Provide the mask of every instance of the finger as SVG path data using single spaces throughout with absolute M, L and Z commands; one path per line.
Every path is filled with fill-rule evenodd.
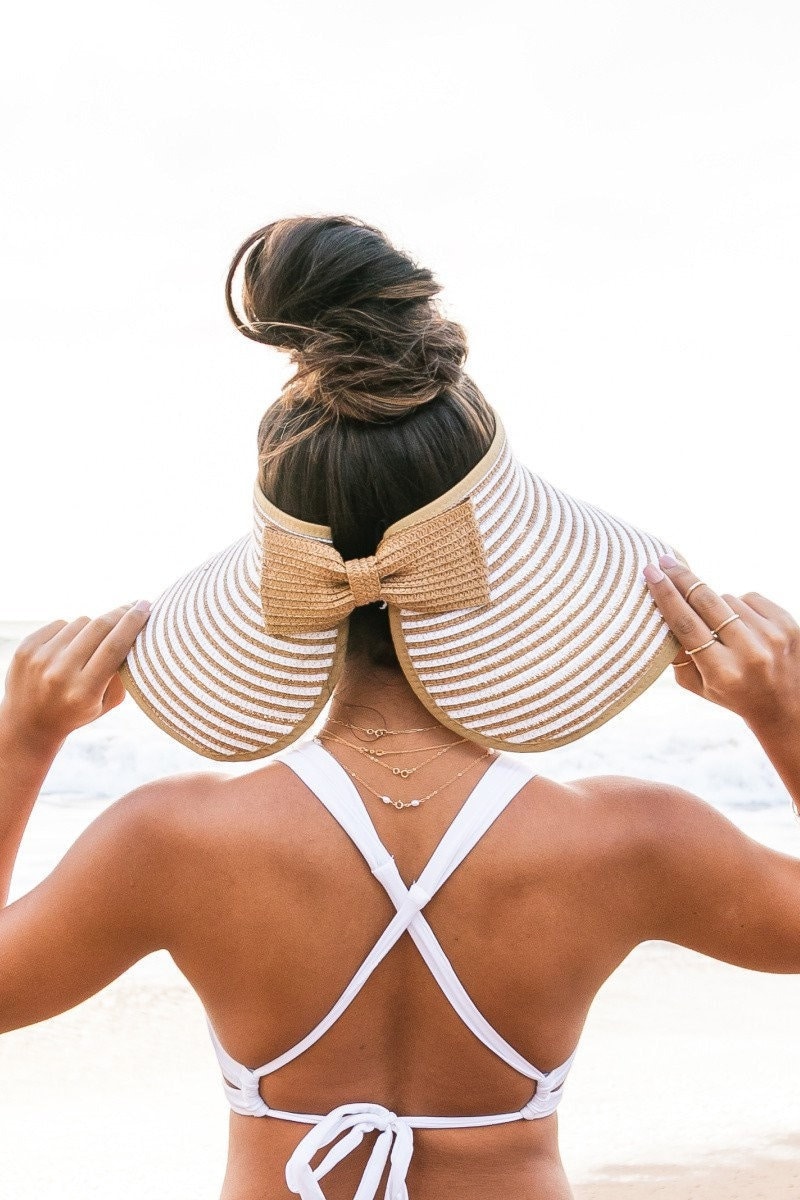
M 672 666 L 676 668 L 674 678 L 679 685 L 694 694 L 700 696 L 704 696 L 704 684 L 703 679 L 692 658 L 687 658 L 682 662 L 673 662 Z
M 759 615 L 783 629 L 797 629 L 799 623 L 789 612 L 757 592 L 750 592 L 739 598 Z
M 669 556 L 662 556 L 659 560 L 660 565 L 681 593 L 685 600 L 699 615 L 711 633 L 716 633 L 725 621 L 726 642 L 734 638 L 741 630 L 731 628 L 738 622 L 728 620 L 737 615 L 724 598 L 716 593 L 706 582 L 699 579 L 689 568 L 677 563 Z
M 652 596 L 670 628 L 677 638 L 685 651 L 696 649 L 712 639 L 711 629 L 689 603 L 670 576 L 652 563 L 645 568 L 644 574 Z M 714 653 L 715 647 L 710 647 L 710 651 Z
M 86 665 L 84 674 L 87 682 L 105 685 L 117 670 L 127 656 L 136 638 L 147 622 L 150 607 L 147 602 L 141 601 L 132 607 L 127 609 L 110 632 L 105 636 Z
M 82 616 L 66 624 L 47 643 L 48 650 L 54 654 L 59 654 L 71 645 L 74 639 L 90 622 L 90 617 Z
M 76 669 L 83 670 L 106 637 L 111 634 L 130 606 L 124 605 L 116 608 L 91 620 L 79 631 L 63 654 L 63 661 Z
M 32 632 L 19 642 L 17 651 L 23 654 L 35 651 L 52 639 L 52 637 L 65 627 L 67 623 L 63 620 L 56 620 Z
M 761 637 L 768 636 L 773 624 L 760 614 L 741 597 L 729 594 L 725 594 L 724 598 L 734 612 L 738 613 L 742 619 L 741 623 L 743 627 L 753 631 Z M 727 632 L 727 628 L 722 631 L 722 637 Z
M 125 688 L 119 675 L 114 674 L 111 678 L 102 700 L 102 713 L 103 715 L 122 703 L 126 694 Z

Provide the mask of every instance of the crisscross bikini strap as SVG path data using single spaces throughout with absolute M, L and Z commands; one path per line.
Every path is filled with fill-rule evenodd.
M 376 967 L 407 929 L 444 994 L 462 1021 L 486 1046 L 524 1076 L 543 1082 L 547 1077 L 515 1051 L 485 1019 L 469 997 L 420 910 L 452 874 L 532 774 L 514 759 L 497 758 L 483 775 L 442 838 L 417 882 L 407 889 L 393 859 L 381 841 L 360 796 L 341 764 L 318 743 L 308 742 L 290 751 L 283 759 L 311 789 L 352 840 L 392 900 L 398 911 L 330 1012 L 299 1044 L 255 1072 L 258 1077 L 274 1072 L 310 1047 L 335 1023 L 367 981 Z

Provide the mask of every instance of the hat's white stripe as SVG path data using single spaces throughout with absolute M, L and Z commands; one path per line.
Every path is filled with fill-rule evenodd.
M 542 682 L 562 659 L 570 658 L 573 670 L 581 670 L 580 653 L 594 657 L 597 653 L 597 638 L 610 627 L 613 635 L 619 627 L 613 616 L 615 602 L 619 605 L 627 594 L 628 575 L 622 549 L 610 540 L 606 541 L 604 558 L 598 561 L 606 579 L 611 578 L 612 586 L 601 591 L 596 587 L 598 571 L 585 576 L 580 588 L 565 613 L 560 601 L 560 594 L 569 581 L 556 578 L 550 598 L 536 611 L 536 604 L 527 604 L 519 614 L 511 614 L 504 643 L 489 643 L 491 653 L 485 656 L 478 675 L 473 671 L 469 684 L 468 697 L 474 706 L 471 712 L 486 711 L 479 703 L 482 695 L 489 691 L 493 708 L 510 690 L 518 701 L 522 701 L 539 690 Z M 456 703 L 456 694 L 463 691 L 463 682 L 446 683 L 429 681 L 427 669 L 421 676 L 438 700 L 449 691 L 455 694 L 448 698 L 451 705 Z M 528 644 L 522 647 L 513 645 L 518 640 L 519 620 L 527 618 Z M 498 656 L 506 646 L 513 652 L 498 666 Z M 575 657 L 576 636 L 583 642 L 582 651 Z M 521 684 L 532 679 L 536 681 L 529 689 L 520 688 Z M 498 687 L 499 682 L 509 678 L 511 687 Z M 568 686 L 568 680 L 562 680 L 562 686 Z
M 602 552 L 598 530 L 591 513 L 568 504 L 563 509 L 566 520 L 561 527 L 558 541 L 531 545 L 527 536 L 522 534 L 518 565 L 507 578 L 504 574 L 502 588 L 492 586 L 488 617 L 455 617 L 446 630 L 440 629 L 438 638 L 433 632 L 409 633 L 407 640 L 410 648 L 413 644 L 420 651 L 419 666 L 427 669 L 454 661 L 453 654 L 456 650 L 483 659 L 487 651 L 495 655 L 508 646 L 511 638 L 518 641 L 519 627 L 524 618 L 536 619 L 535 645 L 528 644 L 524 649 L 539 651 L 539 640 L 547 636 L 547 621 L 565 608 L 571 613 L 576 595 L 587 579 L 592 557 Z M 515 660 L 519 658 L 520 648 L 518 644 L 513 649 Z M 501 603 L 509 593 L 514 603 Z M 534 631 L 528 627 L 529 638 Z
M 567 629 L 562 628 L 562 610 L 552 607 L 550 612 L 536 618 L 536 647 L 517 655 L 517 667 L 506 686 L 499 686 L 500 679 L 508 678 L 510 672 L 491 667 L 481 672 L 479 680 L 473 677 L 464 707 L 452 708 L 458 702 L 455 695 L 448 696 L 448 707 L 459 717 L 498 709 L 512 696 L 518 707 L 525 707 L 525 701 L 538 699 L 543 682 L 547 683 L 550 671 L 558 671 L 561 683 L 557 690 L 548 689 L 548 705 L 556 705 L 559 692 L 570 693 L 585 683 L 585 677 L 600 666 L 608 647 L 618 654 L 620 637 L 628 627 L 631 613 L 623 604 L 629 593 L 631 556 L 629 543 L 616 543 L 610 537 L 605 544 L 608 552 L 604 574 L 613 581 L 602 590 L 596 587 L 597 574 L 591 575 L 570 607 Z M 438 697 L 447 690 L 445 686 L 437 685 L 430 690 Z M 564 673 L 564 662 L 569 662 L 569 674 Z M 532 658 L 533 665 L 525 665 Z
M 665 547 L 592 506 L 579 504 L 521 468 L 517 470 L 518 488 L 498 490 L 496 477 L 487 479 L 473 501 L 490 561 L 491 600 L 487 608 L 476 613 L 451 613 L 436 621 L 403 611 L 401 615 L 407 649 L 425 689 L 450 718 L 489 737 L 512 738 L 516 744 L 587 725 L 644 671 L 668 636 L 640 578 L 641 568 Z M 550 512 L 543 536 L 531 536 L 530 502 L 521 510 L 520 491 L 539 500 L 532 510 L 543 519 L 543 497 L 555 502 L 555 514 L 570 512 L 575 522 L 557 523 Z M 558 556 L 565 541 L 572 550 L 548 580 L 545 602 L 536 581 Z M 587 551 L 592 569 L 573 595 L 567 595 Z M 490 545 L 489 528 L 500 539 L 507 530 L 517 531 L 517 538 L 501 542 L 504 558 Z M 579 553 L 582 532 L 594 532 L 591 544 Z M 496 508 L 500 496 L 510 511 L 498 521 Z M 525 625 L 525 643 L 514 647 L 521 625 Z M 479 659 L 469 655 L 479 633 Z M 496 475 L 506 474 L 508 462 L 499 461 Z M 503 584 L 494 585 L 502 573 Z
M 174 704 L 179 706 L 186 720 L 192 720 L 199 735 L 207 735 L 209 718 L 213 723 L 211 728 L 241 749 L 257 747 L 260 733 L 276 734 L 288 724 L 286 714 L 273 714 L 265 705 L 267 720 L 258 719 L 258 699 L 244 694 L 245 705 L 234 707 L 229 682 L 224 685 L 218 674 L 219 660 L 211 653 L 205 654 L 207 670 L 198 658 L 189 659 L 182 633 L 189 631 L 183 617 L 190 616 L 196 592 L 201 584 L 207 584 L 212 572 L 204 571 L 201 576 L 189 576 L 182 591 L 164 608 L 162 620 L 148 622 L 154 630 L 153 652 L 169 686 Z M 204 686 L 197 686 L 202 678 Z
M 182 579 L 161 599 L 148 623 L 149 636 L 143 648 L 149 661 L 137 656 L 131 673 L 151 704 L 155 695 L 161 716 L 181 733 L 215 752 L 250 753 L 289 735 L 318 700 L 330 673 L 336 643 L 325 633 L 286 644 L 269 636 L 259 623 L 260 597 L 248 568 L 254 565 L 252 541 L 248 536 Z M 306 658 L 310 670 L 298 680 L 298 659 Z

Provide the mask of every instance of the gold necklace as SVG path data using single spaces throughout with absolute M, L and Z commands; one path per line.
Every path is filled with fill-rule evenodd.
M 435 761 L 455 746 L 465 742 L 464 738 L 448 743 L 430 747 L 421 747 L 403 750 L 377 750 L 370 746 L 355 745 L 336 735 L 323 730 L 320 735 L 359 752 L 386 769 L 396 776 L 404 779 L 408 778 L 422 768 Z M 427 759 L 413 767 L 397 767 L 381 761 L 382 756 L 389 755 L 418 753 L 431 750 L 438 751 Z
M 347 773 L 357 782 L 385 804 L 394 806 L 397 810 L 418 807 L 456 781 L 478 763 L 495 753 L 494 749 L 490 748 L 483 755 L 476 759 L 439 787 L 422 797 L 406 802 L 400 802 L 378 792 L 342 763 L 339 763 Z M 319 738 L 315 737 L 315 741 L 319 742 Z
M 390 734 L 403 734 L 423 732 L 438 728 L 438 724 L 424 727 L 391 730 L 385 728 L 359 727 L 354 725 L 350 722 L 343 721 L 330 716 L 328 720 L 332 723 L 345 726 L 351 729 L 354 733 L 358 732 L 362 732 L 374 737 L 381 737 Z

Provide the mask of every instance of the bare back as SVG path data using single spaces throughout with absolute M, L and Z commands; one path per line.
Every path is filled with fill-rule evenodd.
M 198 993 L 225 1047 L 243 1064 L 265 1063 L 301 1039 L 330 1008 L 393 916 L 395 910 L 347 836 L 293 771 L 278 761 L 246 776 L 209 785 L 204 796 L 183 811 L 170 916 L 173 933 L 168 950 Z M 492 1025 L 531 1062 L 548 1072 L 573 1052 L 596 990 L 632 948 L 628 877 L 618 869 L 623 838 L 600 816 L 590 788 L 560 785 L 537 777 L 526 784 L 426 909 L 426 916 L 470 996 Z M 532 1084 L 482 1046 L 451 1010 L 407 934 L 403 936 L 338 1023 L 303 1056 L 262 1081 L 261 1094 L 273 1107 L 320 1113 L 356 1099 L 375 1101 L 401 1113 L 480 1114 L 519 1108 L 530 1098 Z M 539 1200 L 562 1200 L 571 1194 L 558 1157 L 556 1115 L 506 1126 L 459 1130 L 418 1130 L 408 1183 L 415 1200 L 454 1194 L 476 1200 L 500 1193 Z M 230 1159 L 223 1200 L 254 1200 L 288 1195 L 283 1167 L 306 1127 L 231 1114 Z M 414 880 L 479 777 L 474 771 L 434 804 L 403 814 L 364 797 L 375 825 L 407 884 Z M 326 1196 L 351 1197 L 366 1160 L 368 1144 L 335 1169 L 326 1180 Z

